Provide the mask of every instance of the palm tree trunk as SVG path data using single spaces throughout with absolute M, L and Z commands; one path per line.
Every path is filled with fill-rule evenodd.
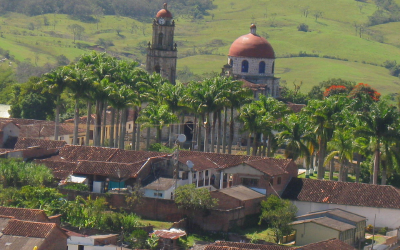
M 262 137 L 263 138 L 262 140 L 262 144 L 263 150 L 262 155 L 264 158 L 267 154 L 266 155 L 267 148 L 265 134 L 263 134 Z
M 140 124 L 137 124 L 136 140 L 136 150 L 139 151 L 140 149 L 140 134 L 141 136 Z
M 170 124 L 172 125 L 169 125 L 168 132 L 168 145 L 171 149 L 172 145 L 172 139 L 173 129 L 174 125 Z
M 101 118 L 102 106 L 102 102 L 98 100 L 96 102 L 96 116 L 94 126 L 94 146 L 100 146 L 101 127 Z
M 329 176 L 329 180 L 333 180 L 334 168 L 334 158 L 332 158 L 330 162 L 330 167 Z
M 324 178 L 325 174 L 325 170 L 323 164 L 325 156 L 324 144 L 325 145 L 323 138 L 322 140 L 321 138 L 320 143 L 319 155 L 318 164 L 318 175 L 317 175 L 319 180 L 325 179 Z
M 379 169 L 380 153 L 379 146 L 380 141 L 378 137 L 376 144 L 377 142 L 377 145 L 375 151 L 374 165 L 373 176 L 373 184 L 378 184 L 378 175 Z
M 202 131 L 201 126 L 202 118 L 201 120 L 199 116 L 198 118 L 197 129 L 197 150 L 200 151 L 201 151 L 201 141 Z
M 227 125 L 227 109 L 225 106 L 224 111 L 224 118 L 222 134 L 222 153 L 226 154 L 226 141 Z
M 126 124 L 129 110 L 128 108 L 124 108 L 123 110 L 122 108 L 121 127 L 120 135 L 119 148 L 121 149 L 125 149 L 125 142 L 126 128 Z
M 149 150 L 150 142 L 150 127 L 147 128 L 146 144 L 146 150 L 148 151 Z
M 387 179 L 387 166 L 386 161 L 383 160 L 381 163 L 382 167 L 381 176 L 381 185 L 386 185 Z
M 79 103 L 78 99 L 75 100 L 75 104 L 74 121 L 74 126 L 73 141 L 73 145 L 77 145 L 78 143 L 78 134 L 79 118 Z
M 101 141 L 100 145 L 103 146 L 104 146 L 105 141 L 106 137 L 106 133 L 107 119 L 107 103 L 108 102 L 104 101 L 103 110 L 103 121 L 101 127 Z
M 133 109 L 133 119 L 132 132 L 131 149 L 134 150 L 136 149 L 136 128 L 137 130 L 136 126 L 137 112 L 135 111 L 137 111 L 135 107 Z
M 115 128 L 115 132 L 114 145 L 115 148 L 118 148 L 119 135 L 119 131 L 120 117 L 120 111 L 118 108 L 117 113 Z
M 220 153 L 221 151 L 221 132 L 222 130 L 221 125 L 222 127 L 221 118 L 221 112 L 223 111 L 218 111 L 217 116 L 218 114 L 218 121 L 217 138 L 217 153 Z
M 115 113 L 116 111 L 113 107 L 111 110 L 111 119 L 110 130 L 109 147 L 112 148 L 114 147 L 114 136 L 115 130 L 114 132 L 115 122 Z
M 60 105 L 60 97 L 59 95 L 57 96 L 56 105 L 55 122 L 54 139 L 54 140 L 58 140 L 59 132 L 59 121 Z
M 215 132 L 216 126 L 216 115 L 217 115 L 214 111 L 212 114 L 211 132 L 210 135 L 211 133 L 211 147 L 209 151 L 210 152 L 214 153 L 216 151 L 214 150 L 215 144 L 215 138 L 216 130 Z
M 258 133 L 254 133 L 253 146 L 252 155 L 255 156 L 257 155 L 258 143 Z
M 360 168 L 361 154 L 357 153 L 357 159 L 356 174 L 356 183 L 360 182 L 359 181 L 360 175 Z
M 272 133 L 269 133 L 268 136 L 268 144 L 267 153 L 267 157 L 271 157 L 273 156 L 272 151 Z
M 161 128 L 157 126 L 156 130 L 157 128 L 157 133 L 156 138 L 157 136 L 156 141 L 157 143 L 161 143 L 161 139 L 162 129 Z
M 230 114 L 230 133 L 228 147 L 228 154 L 231 154 L 232 152 L 232 146 L 234 134 L 234 109 L 235 108 L 231 107 Z
M 87 104 L 87 117 L 86 126 L 86 130 L 85 145 L 87 146 L 89 145 L 90 133 L 91 114 L 91 108 L 92 104 L 91 101 L 88 101 Z
M 250 155 L 250 151 L 251 137 L 251 133 L 249 132 L 247 140 L 246 148 L 247 146 L 247 155 Z
M 343 181 L 344 173 L 344 161 L 341 161 L 340 164 L 339 172 L 338 181 Z
M 309 172 L 309 176 L 313 176 L 314 174 L 314 159 L 315 155 L 313 152 L 310 157 L 310 165 Z
M 205 128 L 204 145 L 204 152 L 209 152 L 208 147 L 209 131 L 210 133 L 209 128 L 209 122 L 210 124 L 209 116 L 209 112 L 208 114 L 207 112 L 206 117 L 204 125 L 205 123 Z

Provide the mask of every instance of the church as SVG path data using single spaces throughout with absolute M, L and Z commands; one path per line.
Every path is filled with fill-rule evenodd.
M 249 33 L 238 38 L 233 42 L 229 50 L 228 57 L 228 63 L 222 67 L 222 74 L 224 75 L 243 82 L 243 86 L 252 89 L 256 98 L 260 94 L 275 97 L 279 97 L 279 78 L 274 76 L 275 60 L 275 53 L 272 46 L 267 40 L 256 33 L 256 24 L 251 24 Z M 152 41 L 148 43 L 148 49 L 146 65 L 146 70 L 150 73 L 157 72 L 172 83 L 176 83 L 177 49 L 176 43 L 174 43 L 174 34 L 175 24 L 172 14 L 167 8 L 166 2 L 163 8 L 157 13 L 152 25 L 153 30 L 152 35 Z
M 243 81 L 243 87 L 249 88 L 253 91 L 255 99 L 261 94 L 266 96 L 279 97 L 280 91 L 279 80 L 281 79 L 274 76 L 275 62 L 275 53 L 270 43 L 264 38 L 258 35 L 256 31 L 256 24 L 250 25 L 250 33 L 241 36 L 232 43 L 229 50 L 227 64 L 223 66 L 221 75 L 227 76 L 239 81 Z M 174 22 L 172 13 L 168 10 L 166 2 L 162 9 L 157 12 L 152 24 L 152 40 L 148 44 L 147 52 L 146 70 L 150 73 L 156 72 L 174 84 L 176 80 L 177 56 L 177 46 L 174 40 L 175 20 Z M 188 141 L 192 140 L 194 125 L 194 121 L 193 117 L 189 115 L 184 118 L 184 124 L 174 133 L 184 133 Z M 233 139 L 234 145 L 241 145 L 247 136 L 236 132 Z M 164 135 L 163 140 L 169 140 L 165 137 L 168 133 L 164 127 L 162 135 Z M 235 131 L 239 131 L 241 124 L 235 122 Z

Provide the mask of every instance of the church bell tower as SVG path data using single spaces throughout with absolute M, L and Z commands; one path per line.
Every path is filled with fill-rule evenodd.
M 153 26 L 152 41 L 148 43 L 148 49 L 146 65 L 146 70 L 150 73 L 155 72 L 161 74 L 161 76 L 169 80 L 173 84 L 175 84 L 176 73 L 177 57 L 177 52 L 176 43 L 174 43 L 174 33 L 175 23 L 172 16 L 171 12 L 167 10 L 167 5 L 168 4 L 164 3 L 164 8 L 157 13 L 156 17 L 153 21 Z

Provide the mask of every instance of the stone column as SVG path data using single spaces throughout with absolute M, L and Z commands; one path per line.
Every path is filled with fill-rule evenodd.
M 196 187 L 199 187 L 199 179 L 200 175 L 199 177 L 199 171 L 197 171 L 196 176 L 196 184 L 197 182 Z

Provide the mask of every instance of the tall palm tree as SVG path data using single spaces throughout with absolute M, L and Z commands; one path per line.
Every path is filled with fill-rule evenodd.
M 354 139 L 353 134 L 351 130 L 335 130 L 332 140 L 328 142 L 328 149 L 332 149 L 331 153 L 327 155 L 324 164 L 327 165 L 333 160 L 335 156 L 337 156 L 340 164 L 339 175 L 338 181 L 347 181 L 347 173 L 346 168 L 348 168 L 348 162 L 352 162 L 353 156 L 353 143 L 352 143 Z
M 78 141 L 79 114 L 79 100 L 87 97 L 87 92 L 90 86 L 94 82 L 94 78 L 90 71 L 80 69 L 79 67 L 75 66 L 70 70 L 66 80 L 70 82 L 67 86 L 75 100 L 74 122 L 73 145 L 77 145 Z
M 176 121 L 177 121 L 177 119 L 176 115 L 171 112 L 167 105 L 163 104 L 159 105 L 155 104 L 151 104 L 144 108 L 141 112 L 141 114 L 138 120 L 142 125 L 142 126 L 146 128 L 155 127 L 157 131 L 156 136 L 156 141 L 157 143 L 161 143 L 161 132 L 163 127 Z
M 378 184 L 378 177 L 380 164 L 380 160 L 381 150 L 380 152 L 381 143 L 386 141 L 391 141 L 394 139 L 400 139 L 400 134 L 396 127 L 398 123 L 398 113 L 394 106 L 390 106 L 387 102 L 382 100 L 378 102 L 372 103 L 370 107 L 370 111 L 361 113 L 358 117 L 362 122 L 362 125 L 356 129 L 357 135 L 364 136 L 370 138 L 373 143 L 374 147 L 374 156 L 373 179 L 373 184 Z
M 232 154 L 232 146 L 234 135 L 234 123 L 235 119 L 234 115 L 234 111 L 239 108 L 245 104 L 250 103 L 253 97 L 253 91 L 248 88 L 242 88 L 243 82 L 233 80 L 231 77 L 226 80 L 226 85 L 227 93 L 226 97 L 227 101 L 227 106 L 224 113 L 224 130 L 223 135 L 226 135 L 223 139 L 223 144 L 226 143 L 227 125 L 227 112 L 229 108 L 230 114 L 229 131 L 228 154 Z M 224 154 L 227 147 L 223 146 L 223 152 Z
M 60 112 L 61 100 L 60 99 L 61 95 L 67 87 L 69 83 L 67 76 L 68 76 L 71 70 L 70 68 L 65 66 L 66 67 L 61 67 L 57 69 L 43 75 L 43 81 L 39 83 L 44 86 L 46 90 L 47 88 L 49 92 L 55 95 L 56 95 L 56 106 L 55 121 L 54 140 L 58 140 L 59 132 L 59 116 Z
M 294 159 L 294 161 L 300 157 L 305 157 L 307 166 L 308 167 L 311 161 L 311 154 L 309 144 L 316 145 L 315 137 L 308 129 L 306 125 L 305 117 L 299 117 L 299 115 L 294 114 L 290 114 L 285 117 L 283 121 L 280 125 L 282 131 L 278 135 L 280 144 L 285 146 L 285 152 L 284 154 L 286 158 Z

